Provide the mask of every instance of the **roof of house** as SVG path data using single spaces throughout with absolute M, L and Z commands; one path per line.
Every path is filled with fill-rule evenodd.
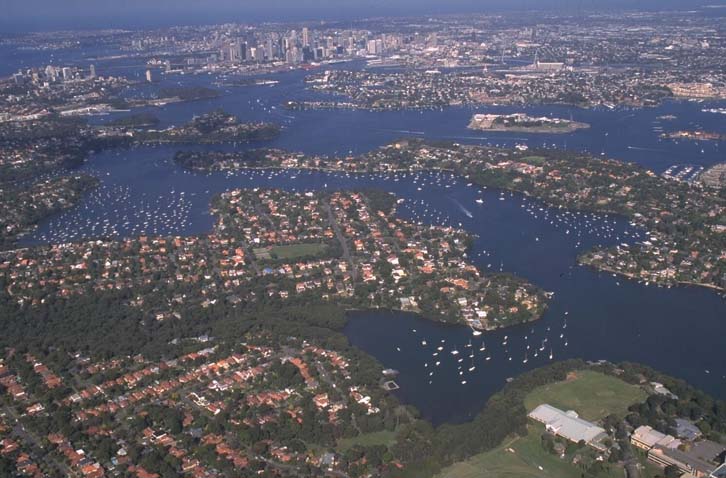
M 678 437 L 686 439 L 692 441 L 701 436 L 701 432 L 699 428 L 689 420 L 678 418 L 675 419 L 676 425 L 676 433 Z
M 661 433 L 649 426 L 639 426 L 634 432 L 632 436 L 633 439 L 638 441 L 650 448 L 659 445 L 665 448 L 676 448 L 681 442 L 670 435 L 668 435 Z

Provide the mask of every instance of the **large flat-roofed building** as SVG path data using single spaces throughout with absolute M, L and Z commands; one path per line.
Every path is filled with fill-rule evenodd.
M 726 478 L 726 462 L 714 470 L 711 474 L 709 478 Z
M 723 456 L 726 451 L 726 447 L 718 443 L 707 440 L 684 442 L 672 436 L 661 433 L 648 426 L 642 426 L 637 428 L 631 436 L 631 443 L 639 448 L 647 451 L 649 460 L 662 466 L 674 465 L 687 476 L 702 477 L 711 477 L 719 464 L 723 462 Z M 726 478 L 725 474 L 719 478 Z
M 678 467 L 681 472 L 685 473 L 689 473 L 697 477 L 710 477 L 715 471 L 723 460 L 723 456 L 726 451 L 726 447 L 718 443 L 708 440 L 704 440 L 689 444 L 687 448 L 683 450 L 676 448 L 675 449 L 667 448 L 657 445 L 648 452 L 648 459 L 663 466 L 673 465 Z
M 600 441 L 607 436 L 604 429 L 592 423 L 582 419 L 573 411 L 569 411 L 565 412 L 547 404 L 542 404 L 529 413 L 529 417 L 534 420 L 544 424 L 547 430 L 572 442 L 578 443 L 582 441 L 595 448 L 599 449 L 603 448 Z
M 677 448 L 681 443 L 681 441 L 672 436 L 661 433 L 649 426 L 639 426 L 631 436 L 631 443 L 637 447 L 647 451 L 658 445 L 667 448 Z

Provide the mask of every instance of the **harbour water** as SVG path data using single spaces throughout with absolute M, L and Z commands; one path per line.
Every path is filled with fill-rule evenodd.
M 398 212 L 411 220 L 459 226 L 477 235 L 469 257 L 483 269 L 515 273 L 555 294 L 542 321 L 474 337 L 468 328 L 438 324 L 404 313 L 372 311 L 352 314 L 345 332 L 352 342 L 380 360 L 387 367 L 400 370 L 398 395 L 436 423 L 469 419 L 508 378 L 553 360 L 573 357 L 638 361 L 684 379 L 720 397 L 726 399 L 726 356 L 722 338 L 726 336 L 726 300 L 705 289 L 649 287 L 576 265 L 576 254 L 594 245 L 637 241 L 641 235 L 622 218 L 590 215 L 549 208 L 524 196 L 468 185 L 465 179 L 441 173 L 401 174 L 397 176 L 339 174 L 302 171 L 251 171 L 207 174 L 186 172 L 172 162 L 174 152 L 187 147 L 162 146 L 100 152 L 80 169 L 101 179 L 101 187 L 75 208 L 47 220 L 23 242 L 27 244 L 143 234 L 197 234 L 209 231 L 213 221 L 207 210 L 212 196 L 232 188 L 269 187 L 304 190 L 381 187 L 404 199 Z M 302 71 L 270 75 L 281 82 L 276 87 L 259 86 L 224 89 L 221 98 L 148 109 L 162 120 L 161 126 L 184 123 L 197 114 L 221 107 L 245 120 L 275 121 L 284 125 L 280 138 L 254 147 L 268 146 L 319 154 L 362 153 L 404 136 L 510 146 L 521 144 L 583 150 L 638 163 L 657 172 L 680 163 L 707 166 L 723 160 L 723 144 L 661 141 L 660 131 L 695 128 L 726 133 L 722 115 L 700 111 L 704 108 L 723 107 L 723 103 L 670 102 L 652 109 L 580 109 L 563 106 L 456 108 L 434 111 L 367 112 L 363 111 L 285 111 L 280 105 L 284 100 L 316 97 L 304 88 Z M 570 118 L 592 124 L 592 128 L 565 135 L 538 135 L 473 132 L 465 129 L 472 112 L 514 112 Z M 214 77 L 166 78 L 160 84 L 137 87 L 146 94 L 164 85 L 190 84 L 211 85 Z M 229 146 L 195 146 L 195 148 L 233 149 Z M 118 115 L 91 118 L 95 123 Z M 658 119 L 673 114 L 676 120 Z

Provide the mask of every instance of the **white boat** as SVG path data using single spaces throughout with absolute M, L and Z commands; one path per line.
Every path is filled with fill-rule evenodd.
M 459 351 L 455 349 L 451 351 L 451 354 L 454 355 L 458 355 L 459 353 Z

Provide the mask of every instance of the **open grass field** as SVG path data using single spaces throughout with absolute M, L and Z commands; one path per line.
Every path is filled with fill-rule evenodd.
M 594 421 L 601 419 L 610 414 L 624 416 L 627 412 L 627 408 L 631 405 L 645 400 L 648 396 L 640 387 L 626 383 L 618 378 L 592 371 L 578 371 L 574 379 L 543 386 L 532 391 L 525 399 L 525 406 L 528 412 L 544 402 L 563 410 L 574 410 L 584 419 Z
M 270 248 L 264 248 L 254 249 L 253 252 L 258 259 L 268 259 L 272 258 L 285 259 L 294 259 L 300 257 L 320 255 L 325 252 L 328 247 L 324 244 L 316 244 L 294 244 L 279 246 L 274 246 Z
M 542 164 L 545 162 L 546 158 L 542 156 L 535 155 L 532 155 L 521 158 L 525 161 L 529 161 L 532 162 L 536 164 Z
M 582 470 L 575 466 L 547 452 L 540 444 L 540 436 L 544 427 L 531 425 L 527 436 L 510 440 L 491 451 L 479 454 L 463 462 L 457 463 L 443 470 L 436 478 L 581 478 Z M 623 469 L 613 465 L 609 470 L 600 474 L 597 478 L 623 478 Z
M 389 446 L 393 444 L 395 440 L 396 432 L 394 431 L 383 430 L 383 431 L 369 433 L 363 434 L 353 438 L 346 438 L 339 440 L 336 447 L 338 451 L 344 451 L 356 445 L 368 446 L 379 445 L 384 445 Z
M 468 460 L 452 465 L 441 472 L 437 478 L 581 478 L 582 470 L 569 462 L 549 453 L 542 447 L 540 438 L 544 429 L 542 425 L 530 423 L 528 427 L 529 433 L 524 437 L 514 437 L 493 450 L 476 455 Z M 628 384 L 617 378 L 591 371 L 578 371 L 573 377 L 565 381 L 536 388 L 525 399 L 525 406 L 528 411 L 545 402 L 564 410 L 576 410 L 584 419 L 596 421 L 612 413 L 623 416 L 630 405 L 645 400 L 647 394 L 636 386 Z M 623 469 L 613 465 L 596 478 L 623 478 Z M 646 469 L 643 474 L 643 478 L 652 477 L 651 470 Z

